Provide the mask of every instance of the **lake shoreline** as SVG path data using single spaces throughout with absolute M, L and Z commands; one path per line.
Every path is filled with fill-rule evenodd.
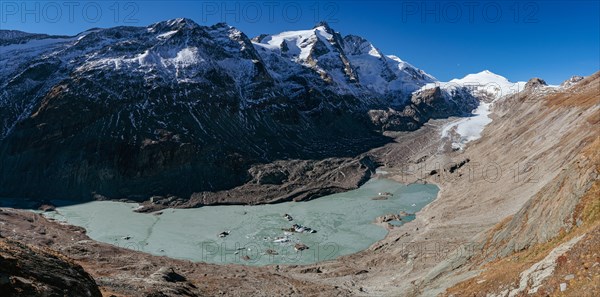
M 58 207 L 55 212 L 44 212 L 44 216 L 84 228 L 92 239 L 120 246 L 133 246 L 137 250 L 160 256 L 219 264 L 247 264 L 260 266 L 278 264 L 311 264 L 334 259 L 365 250 L 388 235 L 390 229 L 394 228 L 388 222 L 407 218 L 437 198 L 438 187 L 423 184 L 404 185 L 386 178 L 377 177 L 371 180 L 359 189 L 299 203 L 286 203 L 234 206 L 230 205 L 183 209 L 164 209 L 151 215 L 133 213 L 140 205 L 110 201 L 96 201 L 88 204 Z M 297 251 L 301 245 L 306 245 L 308 255 L 297 258 Z M 283 231 L 293 224 L 297 230 L 314 229 L 315 233 L 300 231 Z M 265 261 L 263 252 L 269 253 L 269 258 L 277 258 L 279 254 L 284 260 Z M 389 200 L 376 200 L 371 198 L 384 193 L 389 194 Z M 384 222 L 375 222 L 383 216 L 393 216 Z M 285 219 L 282 215 L 289 213 L 293 219 Z M 217 235 L 226 231 L 220 239 Z M 250 246 L 246 251 L 240 248 Z M 293 261 L 287 261 L 285 255 Z M 233 255 L 233 260 L 228 260 Z

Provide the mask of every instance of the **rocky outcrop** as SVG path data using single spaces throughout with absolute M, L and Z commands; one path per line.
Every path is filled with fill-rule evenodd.
M 524 90 L 526 91 L 530 90 L 529 91 L 537 89 L 542 87 L 547 86 L 547 84 L 543 79 L 537 78 L 531 78 L 525 85 Z
M 431 272 L 426 280 L 432 282 L 427 285 L 430 289 L 442 282 L 450 283 L 464 277 L 468 279 L 451 289 L 448 295 L 458 292 L 476 292 L 496 296 L 516 296 L 525 292 L 547 294 L 561 290 L 556 282 L 564 276 L 553 273 L 556 267 L 570 267 L 561 272 L 578 274 L 579 265 L 566 265 L 563 254 L 568 253 L 570 249 L 591 240 L 595 243 L 599 226 L 598 190 L 600 183 L 600 157 L 597 153 L 600 146 L 597 129 L 591 129 L 599 122 L 598 88 L 600 84 L 600 73 L 596 73 L 568 89 L 539 94 L 530 88 L 528 92 L 511 97 L 494 111 L 499 115 L 495 127 L 501 127 L 509 123 L 520 123 L 507 131 L 511 143 L 515 150 L 533 141 L 527 136 L 534 132 L 544 142 L 534 145 L 539 148 L 521 156 L 530 160 L 515 170 L 515 183 L 524 189 L 529 189 L 529 194 L 505 194 L 506 199 L 521 201 L 516 209 L 500 208 L 505 212 L 491 229 L 472 238 L 476 248 L 469 252 L 463 252 L 462 256 L 444 262 Z M 478 277 L 468 277 L 469 271 L 483 269 Z M 532 80 L 530 86 L 544 86 L 537 80 Z M 489 142 L 497 138 L 497 134 L 488 134 Z M 580 281 L 587 286 L 591 284 L 583 277 Z M 566 125 L 567 119 L 577 119 Z M 442 280 L 434 284 L 436 278 Z M 558 135 L 552 133 L 560 131 Z
M 382 223 L 386 223 L 392 221 L 401 221 L 407 217 L 412 215 L 403 211 L 397 214 L 388 214 L 381 216 L 380 216 L 375 219 L 375 223 L 382 224 Z
M 250 181 L 241 186 L 222 191 L 207 191 L 195 193 L 188 199 L 179 199 L 175 197 L 154 197 L 149 201 L 143 203 L 138 212 L 150 212 L 169 207 L 195 207 L 207 205 L 249 204 L 274 203 L 288 201 L 304 201 L 357 188 L 370 179 L 375 172 L 376 164 L 368 155 L 360 158 L 330 158 L 318 161 L 314 160 L 300 160 L 278 161 L 268 164 L 254 166 L 248 171 L 250 175 Z
M 167 281 L 168 282 L 182 282 L 186 281 L 186 278 L 175 271 L 174 268 L 170 267 L 161 267 L 160 269 L 151 275 L 150 274 L 150 278 Z
M 560 86 L 562 88 L 568 88 L 576 84 L 585 78 L 586 77 L 580 76 L 572 76 L 572 77 L 564 81 Z
M 369 113 L 371 120 L 374 124 L 384 131 L 412 131 L 417 129 L 429 120 L 434 119 L 445 118 L 449 116 L 465 116 L 470 114 L 479 104 L 478 100 L 474 97 L 465 89 L 459 89 L 451 93 L 443 92 L 439 86 L 413 93 L 409 104 L 404 107 L 401 111 L 391 108 L 384 110 L 371 110 Z
M 93 278 L 80 266 L 60 255 L 33 248 L 19 242 L 6 239 L 0 239 L 0 291 L 3 296 L 17 296 L 21 297 L 32 296 L 81 296 L 98 297 L 102 296 Z

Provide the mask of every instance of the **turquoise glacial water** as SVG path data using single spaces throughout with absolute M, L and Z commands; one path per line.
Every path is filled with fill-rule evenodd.
M 161 215 L 135 213 L 138 204 L 108 201 L 99 201 L 56 208 L 56 212 L 46 212 L 45 216 L 85 228 L 91 239 L 156 255 L 189 260 L 221 264 L 234 263 L 250 265 L 289 264 L 305 264 L 328 260 L 363 250 L 386 236 L 388 230 L 373 223 L 378 216 L 402 212 L 415 213 L 436 198 L 438 189 L 435 185 L 419 184 L 404 185 L 387 179 L 373 179 L 358 189 L 328 196 L 305 202 L 287 202 L 278 204 L 247 206 L 210 206 L 192 209 L 164 209 Z M 314 229 L 317 233 L 292 233 L 281 229 L 291 228 L 294 223 Z M 394 193 L 386 200 L 371 200 L 381 192 Z M 296 251 L 295 246 L 301 243 L 309 248 L 302 251 Z M 217 236 L 227 230 L 230 235 L 223 237 Z M 289 214 L 293 220 L 286 219 L 283 214 Z M 399 225 L 403 223 L 395 221 L 392 225 Z

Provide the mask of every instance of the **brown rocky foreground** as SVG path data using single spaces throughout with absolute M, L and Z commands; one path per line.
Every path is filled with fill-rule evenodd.
M 599 296 L 600 254 L 597 248 L 600 238 L 600 137 L 600 72 L 567 89 L 555 90 L 534 86 L 522 93 L 505 99 L 494 107 L 493 122 L 487 126 L 481 139 L 468 144 L 464 150 L 454 151 L 439 139 L 438 133 L 443 121 L 433 121 L 416 132 L 395 134 L 396 142 L 367 153 L 378 163 L 384 164 L 391 177 L 402 182 L 434 182 L 442 188 L 438 198 L 418 213 L 415 221 L 391 230 L 386 238 L 362 252 L 335 260 L 311 265 L 254 267 L 195 263 L 154 256 L 89 240 L 82 229 L 49 221 L 30 212 L 4 209 L 0 213 L 0 235 L 9 239 L 2 239 L 2 246 L 19 245 L 22 249 L 41 250 L 36 256 L 48 258 L 48 250 L 73 260 L 63 260 L 70 265 L 79 265 L 92 276 L 104 296 L 282 296 L 437 296 Z M 76 269 L 69 277 L 83 281 L 85 274 Z M 8 257 L 5 249 L 0 249 L 1 262 Z M 52 273 L 40 265 L 39 273 Z

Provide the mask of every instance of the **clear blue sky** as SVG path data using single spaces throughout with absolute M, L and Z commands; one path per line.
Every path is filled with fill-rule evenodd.
M 318 20 L 325 20 L 336 30 L 344 34 L 362 35 L 387 54 L 394 54 L 444 81 L 487 69 L 504 76 L 513 81 L 526 80 L 535 76 L 542 77 L 552 84 L 557 84 L 573 75 L 589 75 L 600 70 L 600 6 L 597 1 L 455 1 L 442 2 L 430 1 L 273 1 L 105 1 L 20 1 L 0 0 L 0 29 L 15 29 L 29 32 L 72 35 L 93 27 L 109 27 L 122 25 L 143 26 L 166 19 L 181 17 L 190 18 L 205 26 L 223 21 L 238 28 L 251 37 L 259 34 L 311 28 Z

